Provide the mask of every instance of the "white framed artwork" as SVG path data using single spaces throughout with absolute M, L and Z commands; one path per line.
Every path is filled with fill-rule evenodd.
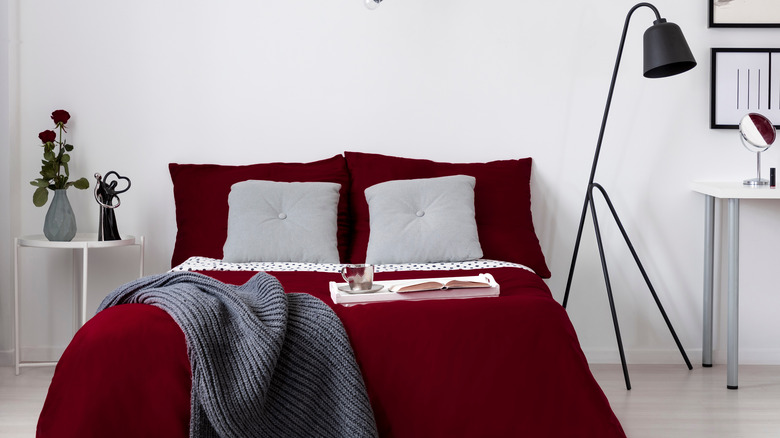
M 709 27 L 780 27 L 780 1 L 776 0 L 707 0 L 709 4 Z
M 767 117 L 775 126 L 780 128 L 780 49 L 750 48 L 712 48 L 711 96 L 711 108 L 710 127 L 714 129 L 736 129 L 741 119 L 749 113 L 758 113 Z

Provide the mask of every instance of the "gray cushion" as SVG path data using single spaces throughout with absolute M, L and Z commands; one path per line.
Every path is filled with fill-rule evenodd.
M 479 241 L 475 219 L 474 197 L 475 177 L 462 175 L 434 178 L 389 181 L 369 187 L 365 191 L 370 217 L 370 232 L 366 258 L 366 264 L 448 262 L 480 259 L 483 254 Z
M 251 262 L 255 261 L 329 263 L 339 263 L 339 254 L 337 248 L 337 208 L 340 184 L 321 182 L 281 182 L 251 180 L 233 184 L 229 195 L 228 234 L 223 249 L 224 260 L 228 262 Z

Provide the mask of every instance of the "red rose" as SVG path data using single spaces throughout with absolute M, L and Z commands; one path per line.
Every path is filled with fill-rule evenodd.
M 67 111 L 63 110 L 55 110 L 52 114 L 51 118 L 54 122 L 56 126 L 61 124 L 63 125 L 67 123 L 70 117 L 69 113 Z
M 56 139 L 56 133 L 51 130 L 47 130 L 40 133 L 39 134 L 39 139 L 44 143 L 54 142 Z

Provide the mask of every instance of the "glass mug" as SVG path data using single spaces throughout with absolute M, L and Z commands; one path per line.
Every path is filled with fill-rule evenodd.
M 343 267 L 341 271 L 341 275 L 348 284 L 352 291 L 370 291 L 373 285 L 373 277 L 374 269 L 373 265 L 359 264 L 348 264 Z

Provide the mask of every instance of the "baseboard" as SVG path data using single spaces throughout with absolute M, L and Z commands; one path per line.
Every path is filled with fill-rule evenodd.
M 10 367 L 14 365 L 14 363 L 13 350 L 2 350 L 4 351 L 0 351 L 0 366 L 3 367 Z
M 61 356 L 65 349 L 65 347 L 23 347 L 21 352 L 23 361 L 28 362 L 44 362 L 57 361 Z M 14 350 L 4 350 L 0 352 L 0 366 L 7 367 L 14 366 Z
M 678 349 L 662 349 L 654 350 L 643 349 L 625 351 L 627 364 L 670 364 L 685 363 Z M 780 349 L 739 349 L 739 364 L 744 365 L 780 365 Z M 617 349 L 583 349 L 589 363 L 598 364 L 620 364 L 620 358 Z M 700 347 L 696 349 L 686 349 L 686 353 L 693 366 L 701 366 L 702 351 Z M 713 350 L 713 362 L 719 364 L 727 364 L 726 350 Z
M 678 350 L 627 350 L 625 353 L 627 363 L 632 364 L 636 363 L 649 364 L 670 364 L 684 362 L 680 353 Z M 620 357 L 617 349 L 583 349 L 585 355 L 589 363 L 596 364 L 620 364 Z M 701 362 L 701 349 L 697 350 L 686 350 L 689 360 L 693 363 Z

